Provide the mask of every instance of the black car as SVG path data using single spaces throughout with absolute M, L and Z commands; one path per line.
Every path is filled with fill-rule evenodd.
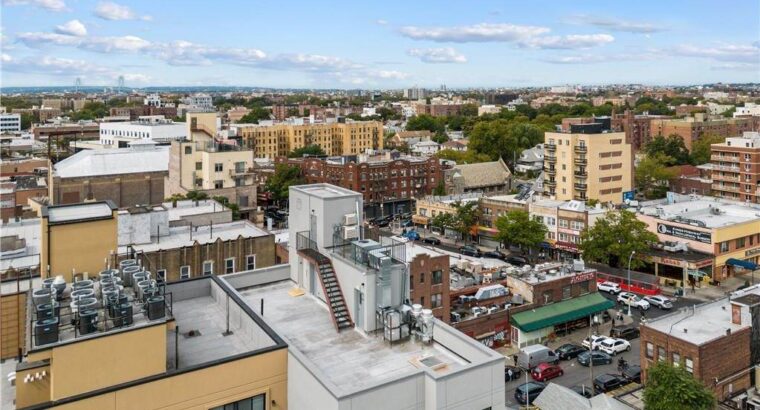
M 487 251 L 483 253 L 483 257 L 489 258 L 493 258 L 503 260 L 507 257 L 506 256 L 505 254 L 499 251 L 495 250 L 491 251 Z
M 640 383 L 641 381 L 641 367 L 637 365 L 631 365 L 626 368 L 622 371 L 622 375 L 627 381 L 631 382 Z
M 422 242 L 429 244 L 436 245 L 440 245 L 441 243 L 440 239 L 433 237 L 424 237 L 426 238 L 422 239 Z
M 476 257 L 480 257 L 482 255 L 481 254 L 480 250 L 473 246 L 469 245 L 466 245 L 459 248 L 459 253 L 464 255 Z
M 521 377 L 522 373 L 522 369 L 518 367 L 508 365 L 506 366 L 505 367 L 505 382 L 508 382 L 513 380 L 517 380 Z
M 506 258 L 506 262 L 512 265 L 520 267 L 528 264 L 528 263 L 527 259 L 521 256 L 508 256 L 510 257 Z
M 574 391 L 580 395 L 586 398 L 590 398 L 593 397 L 593 389 L 584 385 L 579 385 L 581 386 L 575 386 L 571 388 Z
M 640 334 L 639 328 L 628 326 L 618 326 L 613 328 L 611 337 L 620 339 L 631 340 L 638 338 Z
M 610 355 L 604 352 L 598 351 L 588 352 L 590 351 L 584 351 L 577 356 L 577 360 L 580 365 L 588 367 L 590 360 L 593 360 L 593 366 L 608 364 L 612 363 L 613 359 Z
M 565 344 L 555 349 L 555 353 L 558 355 L 561 360 L 568 360 L 577 357 L 581 353 L 587 351 L 587 349 L 581 346 L 573 344 Z
M 540 394 L 546 386 L 543 382 L 530 382 L 521 385 L 516 388 L 514 396 L 517 402 L 521 404 L 527 404 L 530 400 L 531 404 Z
M 374 224 L 378 227 L 387 227 L 390 225 L 390 221 L 386 219 L 378 219 L 380 220 L 376 220 Z
M 593 384 L 597 392 L 604 393 L 614 390 L 629 383 L 623 377 L 614 374 L 608 373 L 596 377 Z

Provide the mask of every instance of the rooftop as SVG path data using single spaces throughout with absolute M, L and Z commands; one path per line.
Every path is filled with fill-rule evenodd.
M 240 237 L 249 238 L 267 236 L 271 234 L 246 220 L 240 220 L 231 222 L 211 225 L 193 226 L 182 226 L 170 227 L 168 236 L 151 237 L 151 243 L 130 245 L 135 251 L 152 252 L 160 250 L 172 249 L 192 246 L 196 243 L 203 245 L 203 244 L 215 242 L 218 240 L 225 241 L 234 240 Z M 127 246 L 119 246 L 119 253 L 127 252 Z
M 292 186 L 289 189 L 296 191 L 312 196 L 324 199 L 346 198 L 355 197 L 361 197 L 361 194 L 353 191 L 330 184 L 322 183 L 320 184 L 315 184 Z
M 185 216 L 220 212 L 228 210 L 226 207 L 214 200 L 210 199 L 196 201 L 190 200 L 178 200 L 175 207 L 172 202 L 165 202 L 162 204 L 168 213 L 169 221 L 176 221 L 180 220 Z
M 500 158 L 498 161 L 487 162 L 471 164 L 456 165 L 451 171 L 454 177 L 458 176 L 463 178 L 465 187 L 470 188 L 487 187 L 497 185 L 503 185 L 511 175 L 511 172 Z
M 12 267 L 19 268 L 39 265 L 40 261 L 41 238 L 40 218 L 33 218 L 4 224 L 0 224 L 1 235 L 3 238 L 16 236 L 20 239 L 25 239 L 25 247 L 23 251 L 13 253 L 3 252 L 0 256 L 0 272 L 5 271 Z
M 397 343 L 391 346 L 378 336 L 366 335 L 354 329 L 336 332 L 326 307 L 309 295 L 291 296 L 288 292 L 296 285 L 291 280 L 285 280 L 241 291 L 242 298 L 251 306 L 259 306 L 263 298 L 265 305 L 265 320 L 290 346 L 305 356 L 336 396 L 341 396 L 379 384 L 424 371 L 418 359 L 433 355 L 446 366 L 433 372 L 440 375 L 450 374 L 470 363 L 466 360 L 438 343 L 427 345 L 409 341 Z
M 664 200 L 647 202 L 645 206 L 639 209 L 640 213 L 654 217 L 658 219 L 684 223 L 706 228 L 719 228 L 754 221 L 760 221 L 760 206 L 726 200 L 715 197 L 692 195 L 681 195 L 669 193 L 668 198 Z
M 141 147 L 92 150 L 83 150 L 59 162 L 54 165 L 54 175 L 63 178 L 69 178 L 94 176 L 128 174 L 133 173 L 168 172 L 169 158 L 169 147 L 165 146 L 147 147 Z
M 50 224 L 55 224 L 96 219 L 107 219 L 112 217 L 112 211 L 117 208 L 111 203 L 107 201 L 105 202 L 98 202 L 80 203 L 68 205 L 48 206 L 42 209 L 42 216 L 47 217 Z
M 701 345 L 723 336 L 729 331 L 734 332 L 746 328 L 747 324 L 738 325 L 732 322 L 732 312 L 730 298 L 724 298 L 719 300 L 680 309 L 668 315 L 647 321 L 645 326 L 696 345 Z M 733 294 L 739 299 L 749 294 L 760 295 L 760 286 L 756 285 Z

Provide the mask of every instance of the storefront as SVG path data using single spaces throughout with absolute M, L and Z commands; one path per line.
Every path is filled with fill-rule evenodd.
M 714 259 L 712 255 L 694 251 L 682 252 L 669 252 L 661 250 L 652 250 L 648 255 L 647 266 L 645 270 L 654 275 L 661 285 L 672 287 L 685 287 L 693 285 L 698 288 L 709 283 L 712 279 L 713 263 Z
M 498 230 L 496 229 L 483 226 L 479 226 L 477 231 L 478 239 L 478 243 L 483 246 L 499 249 L 502 243 L 496 238 L 498 234 Z
M 513 314 L 510 318 L 512 327 L 511 338 L 512 345 L 521 348 L 529 345 L 542 343 L 547 340 L 551 339 L 559 333 L 567 333 L 579 328 L 588 326 L 590 318 L 601 314 L 609 309 L 614 308 L 615 304 L 597 292 L 589 294 Z

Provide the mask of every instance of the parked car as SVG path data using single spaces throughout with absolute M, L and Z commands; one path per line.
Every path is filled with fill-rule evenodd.
M 638 338 L 640 334 L 640 332 L 638 328 L 631 326 L 617 326 L 612 329 L 612 337 L 619 339 L 632 340 Z
M 433 245 L 440 245 L 441 243 L 440 239 L 433 237 L 424 237 L 426 238 L 422 239 L 422 242 Z
M 641 383 L 641 367 L 638 365 L 631 365 L 622 371 L 622 375 L 626 380 L 630 382 Z
M 660 295 L 655 295 L 653 296 L 646 296 L 642 299 L 646 301 L 651 305 L 660 308 L 658 309 L 668 310 L 673 308 L 673 305 L 670 299 L 664 296 Z
M 581 386 L 575 386 L 571 388 L 574 391 L 580 395 L 586 398 L 590 398 L 593 397 L 593 389 L 584 385 L 579 385 Z
M 506 367 L 505 365 L 505 382 L 506 382 L 514 380 L 518 380 L 522 375 L 522 369 L 518 367 L 514 366 L 507 365 Z
M 621 292 L 617 297 L 617 302 L 626 305 L 637 308 L 641 310 L 649 310 L 650 306 L 649 302 L 630 292 Z
M 390 225 L 390 221 L 386 219 L 379 219 L 381 220 L 376 220 L 374 224 L 378 227 L 387 227 Z
M 403 220 L 400 222 L 400 226 L 403 227 L 411 227 L 414 225 L 412 221 L 410 220 Z
M 607 281 L 599 283 L 598 282 L 597 287 L 598 291 L 603 291 L 615 295 L 621 292 L 621 289 L 619 284 L 612 282 Z
M 615 355 L 626 351 L 630 351 L 632 345 L 627 340 L 619 339 L 607 338 L 599 343 L 598 349 L 603 352 L 607 353 L 614 356 Z
M 597 350 L 598 346 L 598 345 L 602 340 L 606 338 L 605 336 L 597 335 L 591 335 L 583 340 L 582 345 L 582 346 L 586 348 L 586 349 Z
M 546 363 L 542 363 L 531 370 L 531 376 L 534 380 L 542 382 L 558 377 L 563 375 L 564 373 L 560 366 L 558 365 Z
M 567 343 L 569 344 L 564 344 L 556 349 L 555 348 L 555 352 L 561 360 L 568 360 L 576 357 L 582 352 L 587 351 L 587 349 L 581 346 L 575 344 L 571 344 Z
M 521 404 L 526 404 L 530 401 L 532 403 L 540 394 L 546 386 L 543 382 L 529 382 L 521 385 L 516 388 L 514 396 L 517 402 Z
M 508 256 L 498 250 L 494 250 L 492 251 L 487 251 L 482 254 L 483 257 L 492 258 L 503 260 Z
M 481 253 L 479 249 L 474 246 L 470 245 L 466 245 L 459 248 L 459 252 L 464 255 L 476 257 L 480 257 Z
M 601 393 L 605 393 L 616 389 L 629 383 L 622 377 L 618 375 L 607 373 L 608 374 L 603 374 L 596 377 L 593 384 L 597 392 Z
M 613 360 L 611 356 L 606 353 L 599 351 L 595 351 L 591 352 L 587 351 L 581 353 L 577 356 L 577 360 L 580 365 L 588 367 L 593 359 L 593 366 L 608 364 L 612 363 Z
M 513 255 L 506 258 L 506 262 L 512 265 L 520 267 L 528 264 L 528 261 L 525 257 Z
M 531 369 L 542 363 L 558 364 L 560 360 L 558 356 L 552 350 L 545 346 L 540 344 L 537 344 L 524 347 L 517 354 L 518 359 L 517 363 L 521 368 Z

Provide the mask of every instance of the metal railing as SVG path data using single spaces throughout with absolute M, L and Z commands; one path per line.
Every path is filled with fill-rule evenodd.
M 574 186 L 576 189 L 581 190 L 587 190 L 587 184 L 575 183 Z
M 740 192 L 742 187 L 738 186 L 733 186 L 716 184 L 712 184 L 712 190 L 723 191 Z
M 296 250 L 313 249 L 311 250 L 319 251 L 316 241 L 312 239 L 310 231 L 303 231 L 297 233 L 296 238 Z
M 588 150 L 587 146 L 581 145 L 579 145 L 574 147 L 574 151 L 577 153 L 584 153 L 588 151 Z
M 574 176 L 579 177 L 586 177 L 588 174 L 586 170 L 577 170 L 575 171 L 574 172 Z
M 740 157 L 738 156 L 718 155 L 711 155 L 710 159 L 715 161 L 734 162 L 740 162 Z
M 548 151 L 555 151 L 556 149 L 556 144 L 552 144 L 549 143 L 545 144 L 545 149 Z

